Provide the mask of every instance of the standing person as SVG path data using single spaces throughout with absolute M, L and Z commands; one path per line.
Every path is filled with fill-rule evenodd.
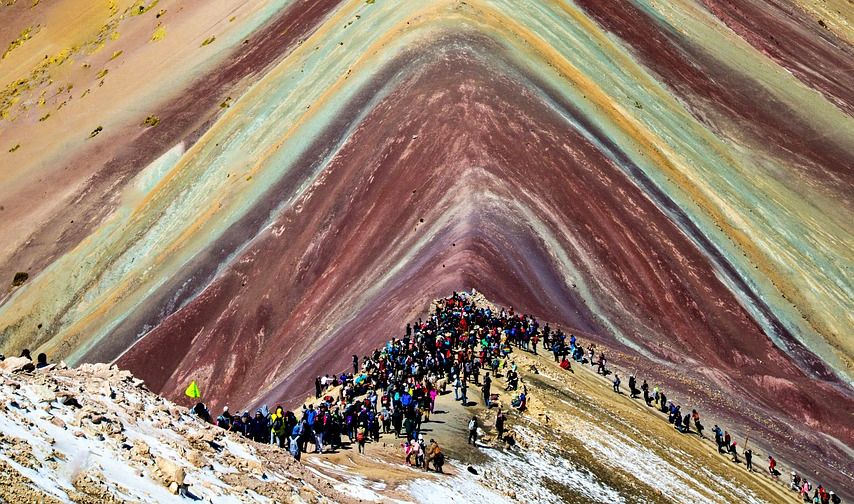
M 301 425 L 296 425 L 293 429 L 289 438 L 289 451 L 291 455 L 296 459 L 294 460 L 300 461 L 301 455 L 300 439 L 301 433 Z
M 617 373 L 615 373 L 615 376 L 613 382 L 613 391 L 619 394 L 620 392 L 619 388 L 620 386 L 621 381 Z
M 505 431 L 505 424 L 506 418 L 502 410 L 499 408 L 496 418 L 495 425 L 497 432 L 497 438 L 499 441 L 503 440 L 503 436 Z
M 752 450 L 748 449 L 744 451 L 744 453 L 746 465 L 748 471 L 751 472 L 753 471 L 752 464 Z
M 737 450 L 737 442 L 733 441 L 731 445 L 729 447 L 729 451 L 732 455 L 732 461 L 736 463 L 739 463 L 738 455 Z
M 358 444 L 358 451 L 361 455 L 365 453 L 365 446 L 367 435 L 367 429 L 363 421 L 359 425 L 356 432 L 356 440 Z
M 319 399 L 321 395 L 322 386 L 321 388 L 321 378 L 318 376 L 315 381 L 315 399 Z
M 251 431 L 251 436 L 254 441 L 261 443 L 269 443 L 270 439 L 270 427 L 267 418 L 263 416 L 262 412 L 259 408 L 255 413 L 255 416 L 252 421 L 250 429 Z
M 280 448 L 284 448 L 287 435 L 285 423 L 285 416 L 283 408 L 281 406 L 277 406 L 270 418 L 270 442 L 273 444 L 278 444 Z
M 467 384 L 465 379 L 462 379 L 460 388 L 461 392 L 461 401 L 464 406 L 467 406 Z
M 352 354 L 353 371 L 354 375 L 358 373 L 358 364 L 359 360 L 357 355 L 355 353 L 353 356 Z
M 419 434 L 417 442 L 419 447 L 418 452 L 416 459 L 416 467 L 420 467 L 424 470 L 427 471 L 426 452 L 427 448 L 424 440 L 423 435 Z
M 469 430 L 468 439 L 468 444 L 476 445 L 477 435 L 477 431 L 478 425 L 476 417 L 472 417 L 468 425 L 468 432 Z
M 314 432 L 316 449 L 315 448 L 315 453 L 323 453 L 323 441 L 326 429 L 329 419 L 328 414 L 324 411 L 319 411 L 316 417 L 313 428 Z
M 491 407 L 490 406 L 491 382 L 490 374 L 486 373 L 483 381 L 482 390 L 484 403 L 487 408 Z
M 455 401 L 459 401 L 460 400 L 460 396 L 461 380 L 459 373 L 458 372 L 455 376 L 453 386 L 454 387 Z

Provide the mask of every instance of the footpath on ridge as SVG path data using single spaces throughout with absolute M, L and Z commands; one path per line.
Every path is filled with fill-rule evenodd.
M 507 362 L 515 362 L 520 378 L 519 391 L 524 386 L 528 393 L 527 411 L 518 412 L 509 405 L 518 391 L 505 391 L 506 375 L 494 379 L 492 389 L 500 398 L 489 410 L 484 406 L 479 387 L 469 382 L 467 407 L 455 400 L 452 384 L 436 399 L 435 412 L 422 429 L 425 439 L 436 438 L 448 458 L 443 476 L 404 466 L 403 439 L 384 434 L 378 443 L 368 443 L 363 456 L 354 447 L 318 455 L 308 452 L 301 459 L 307 466 L 334 472 L 341 478 L 358 474 L 359 485 L 339 484 L 336 489 L 372 501 L 386 496 L 404 501 L 425 494 L 487 502 L 503 499 L 529 501 L 621 500 L 655 502 L 691 501 L 698 502 L 799 502 L 799 497 L 787 488 L 786 476 L 775 482 L 768 474 L 766 461 L 754 446 L 754 473 L 745 469 L 743 457 L 738 465 L 727 455 L 719 455 L 710 435 L 711 425 L 707 426 L 705 439 L 694 433 L 681 433 L 668 423 L 666 415 L 625 393 L 617 394 L 612 389 L 611 378 L 597 374 L 595 366 L 573 362 L 571 371 L 560 368 L 551 354 L 540 347 L 538 355 L 513 347 Z M 496 439 L 495 420 L 499 406 L 505 413 L 512 444 Z M 467 444 L 468 422 L 473 415 L 478 418 L 480 436 L 476 447 Z M 476 295 L 477 305 L 499 310 L 480 295 Z M 620 374 L 625 389 L 629 377 L 611 363 L 608 367 Z M 487 491 L 480 494 L 470 481 Z M 310 396 L 304 404 L 314 404 L 317 400 Z M 324 392 L 335 396 L 337 388 Z

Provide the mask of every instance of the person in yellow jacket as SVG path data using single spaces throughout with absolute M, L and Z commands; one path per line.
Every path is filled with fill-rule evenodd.
M 284 410 L 281 406 L 278 406 L 270 418 L 271 432 L 271 444 L 278 444 L 280 448 L 284 448 L 288 437 L 286 430 L 286 422 Z

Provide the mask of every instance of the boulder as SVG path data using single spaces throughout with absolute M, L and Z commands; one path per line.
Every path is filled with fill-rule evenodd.
M 135 440 L 131 449 L 131 455 L 134 459 L 143 461 L 147 461 L 150 457 L 150 448 L 144 441 L 140 440 Z
M 9 357 L 0 363 L 0 372 L 13 373 L 24 371 L 28 369 L 35 369 L 32 361 L 24 357 Z
M 46 386 L 42 385 L 35 385 L 31 388 L 38 402 L 45 403 L 50 403 L 56 400 L 57 397 L 55 392 Z
M 173 482 L 179 485 L 184 484 L 185 472 L 184 468 L 169 460 L 161 457 L 157 457 L 156 462 L 158 468 L 162 474 L 165 482 Z

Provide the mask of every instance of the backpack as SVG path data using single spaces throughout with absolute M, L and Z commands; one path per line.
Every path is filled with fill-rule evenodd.
M 272 430 L 279 432 L 283 427 L 283 421 L 282 417 L 277 417 L 274 421 L 272 425 Z
M 475 420 L 471 420 L 469 423 L 469 430 L 471 431 L 475 431 L 477 427 L 476 421 Z
M 290 454 L 295 457 L 300 453 L 300 450 L 299 443 L 296 437 L 291 437 L 290 441 L 289 450 Z

